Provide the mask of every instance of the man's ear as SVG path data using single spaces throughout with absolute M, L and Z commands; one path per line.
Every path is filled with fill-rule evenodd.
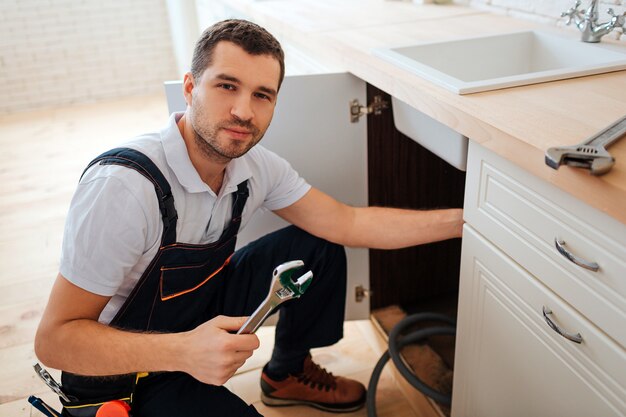
M 187 106 L 191 106 L 192 102 L 192 92 L 195 86 L 195 81 L 193 76 L 191 72 L 187 72 L 184 76 L 182 87 L 183 87 L 183 95 L 184 95 Z

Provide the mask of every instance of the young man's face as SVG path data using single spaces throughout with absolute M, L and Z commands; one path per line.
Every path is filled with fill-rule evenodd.
M 187 97 L 190 107 L 187 113 L 196 134 L 195 143 L 205 155 L 222 162 L 241 156 L 261 140 L 271 121 L 276 103 L 280 72 L 279 62 L 271 55 L 250 55 L 234 43 L 222 41 L 214 48 L 212 63 L 203 73 L 199 80 L 194 80 L 192 92 Z

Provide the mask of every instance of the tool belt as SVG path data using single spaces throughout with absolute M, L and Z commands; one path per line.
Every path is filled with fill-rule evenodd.
M 96 377 L 87 377 L 64 372 L 63 375 L 63 386 L 70 401 L 59 398 L 63 406 L 62 415 L 68 417 L 95 417 L 98 410 L 104 403 L 115 400 L 122 401 L 131 406 L 136 385 L 139 378 L 148 374 L 133 374 L 116 376 Z

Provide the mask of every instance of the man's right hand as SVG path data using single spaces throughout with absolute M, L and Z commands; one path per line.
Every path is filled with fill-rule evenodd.
M 230 379 L 260 345 L 258 337 L 254 334 L 234 334 L 245 322 L 248 317 L 236 317 L 218 316 L 183 334 L 181 350 L 181 371 L 188 373 L 201 382 L 214 385 L 222 385 Z
M 222 385 L 241 367 L 259 345 L 259 339 L 253 334 L 241 335 L 234 334 L 243 324 L 248 317 L 232 317 L 218 316 L 190 331 L 181 333 L 152 333 L 130 332 L 99 323 L 98 317 L 110 298 L 91 293 L 78 287 L 59 274 L 37 332 L 35 343 L 35 349 L 40 362 L 46 366 L 82 375 L 114 375 L 141 372 L 178 371 L 186 372 L 200 381 L 210 384 Z

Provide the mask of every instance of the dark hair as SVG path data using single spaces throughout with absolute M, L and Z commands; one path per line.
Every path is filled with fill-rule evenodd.
M 239 46 L 251 55 L 270 55 L 276 59 L 280 65 L 280 75 L 278 87 L 282 84 L 285 72 L 284 53 L 279 42 L 267 30 L 256 24 L 245 20 L 235 19 L 229 19 L 217 23 L 204 30 L 196 44 L 193 55 L 191 67 L 191 72 L 196 81 L 200 78 L 205 69 L 211 65 L 213 52 L 217 44 L 222 41 L 229 41 Z

